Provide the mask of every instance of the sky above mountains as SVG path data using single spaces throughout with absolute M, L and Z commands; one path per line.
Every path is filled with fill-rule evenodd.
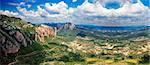
M 0 14 L 4 14 L 9 16 L 13 16 L 22 18 L 24 20 L 34 23 L 57 22 L 70 22 L 78 24 L 89 24 L 105 26 L 122 26 L 141 25 L 150 25 L 150 0 L 0 0 Z

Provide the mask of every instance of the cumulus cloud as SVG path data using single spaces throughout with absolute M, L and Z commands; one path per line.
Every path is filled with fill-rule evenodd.
M 82 4 L 84 5 L 79 6 L 78 8 L 81 12 L 82 11 L 88 12 L 88 14 L 104 16 L 135 16 L 144 12 L 148 11 L 149 10 L 147 6 L 146 8 L 139 0 L 139 2 L 135 4 L 129 3 L 131 2 L 126 2 L 121 8 L 117 9 L 107 9 L 102 6 L 99 2 L 92 4 L 94 3 L 90 3 L 86 2 Z
M 11 16 L 16 16 L 20 15 L 16 12 L 14 12 L 6 10 L 5 11 L 1 10 L 0 9 L 0 14 Z
M 145 25 L 146 23 L 150 23 L 150 20 L 146 19 L 148 20 L 144 20 L 149 17 L 150 17 L 150 16 L 146 15 L 150 13 L 148 7 L 145 7 L 139 0 L 138 3 L 133 4 L 127 1 L 121 8 L 117 9 L 107 9 L 102 6 L 99 2 L 97 2 L 93 4 L 94 3 L 88 3 L 87 1 L 85 2 L 80 6 L 77 8 L 73 14 L 74 16 L 73 21 L 81 21 L 78 23 L 83 23 L 83 24 L 88 21 L 88 23 L 100 25 L 106 25 L 115 26 L 119 25 L 117 26 L 122 25 Z
M 117 9 L 110 9 L 104 8 L 100 1 L 105 1 L 107 2 L 109 0 L 100 0 L 96 2 L 92 3 L 90 3 L 86 0 L 84 3 L 76 8 L 69 8 L 67 4 L 63 2 L 63 1 L 56 4 L 54 3 L 45 3 L 44 8 L 43 8 L 39 5 L 38 7 L 37 5 L 37 10 L 28 10 L 25 8 L 17 7 L 17 8 L 19 12 L 15 14 L 13 13 L 15 12 L 4 11 L 0 11 L 0 12 L 4 14 L 5 13 L 6 15 L 10 15 L 10 14 L 15 16 L 19 14 L 20 17 L 28 21 L 33 22 L 51 22 L 71 22 L 79 24 L 87 24 L 104 25 L 112 26 L 129 25 L 147 25 L 147 23 L 150 23 L 150 18 L 149 20 L 150 15 L 146 15 L 150 13 L 150 9 L 142 4 L 140 1 L 141 0 L 138 0 L 138 2 L 134 4 L 129 2 L 130 1 L 116 0 L 111 0 L 114 1 L 124 2 L 122 6 L 123 7 L 121 7 Z
M 63 14 L 67 14 L 67 9 L 68 11 L 67 6 L 68 8 L 67 4 L 63 3 L 65 2 L 61 2 L 57 4 L 51 4 L 51 5 L 48 3 L 45 4 L 45 6 L 46 10 L 50 13 L 54 13 Z
M 68 18 L 68 14 L 72 12 L 74 10 L 70 8 L 71 9 L 67 9 L 68 7 L 63 1 L 57 4 L 55 4 L 45 3 L 44 8 L 43 8 L 39 5 L 38 7 L 37 5 L 37 10 L 36 11 L 34 10 L 28 10 L 25 8 L 17 7 L 17 8 L 19 12 L 18 12 L 20 16 L 24 16 L 22 18 L 28 21 L 36 23 L 37 22 L 41 22 L 39 23 L 46 22 L 54 21 L 52 22 L 57 21 L 55 22 L 60 21 L 58 22 L 62 21 L 60 22 L 65 22 L 69 20 Z
M 31 17 L 36 17 L 40 15 L 36 12 L 38 11 L 29 10 L 29 11 L 25 8 L 23 8 L 17 7 L 18 10 L 20 15 Z

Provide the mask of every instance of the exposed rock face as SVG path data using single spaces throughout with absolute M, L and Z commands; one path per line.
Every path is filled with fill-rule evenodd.
M 0 54 L 4 54 L 3 53 L 6 55 L 9 53 L 17 53 L 22 46 L 25 47 L 29 44 L 33 43 L 32 42 L 29 37 L 26 36 L 21 30 L 14 26 L 8 24 L 10 23 L 7 23 L 11 21 L 1 21 L 0 22 Z M 10 18 L 8 17 L 7 17 L 8 19 Z M 2 20 L 4 18 L 0 19 Z
M 44 37 L 47 36 L 55 37 L 57 32 L 57 29 L 55 28 L 50 27 L 45 25 L 41 25 L 35 28 L 36 34 L 35 36 L 37 37 L 35 37 L 37 41 L 38 39 L 39 41 L 44 43 L 45 41 Z
M 67 29 L 72 30 L 76 27 L 75 26 L 73 23 L 67 22 L 69 23 L 65 23 L 65 26 L 64 24 L 63 29 Z

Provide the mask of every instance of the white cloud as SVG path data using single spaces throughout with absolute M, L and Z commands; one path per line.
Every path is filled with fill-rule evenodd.
M 24 19 L 31 22 L 47 22 L 51 21 L 64 22 L 70 22 L 84 24 L 88 24 L 105 25 L 115 26 L 118 25 L 144 25 L 148 23 L 150 23 L 150 18 L 149 20 L 150 15 L 147 15 L 150 13 L 150 9 L 147 9 L 149 8 L 145 6 L 138 0 L 138 3 L 133 4 L 127 1 L 128 2 L 125 2 L 123 6 L 117 9 L 108 9 L 103 7 L 103 5 L 100 5 L 102 4 L 98 2 L 94 3 L 90 3 L 86 0 L 84 3 L 76 8 L 68 8 L 67 4 L 62 1 L 57 4 L 51 3 L 53 4 L 47 3 L 45 3 L 44 8 L 41 8 L 41 5 L 37 6 L 37 11 L 31 10 L 27 10 L 26 8 L 22 8 L 18 7 L 17 8 L 19 12 L 19 16 Z M 6 14 L 7 15 L 11 15 L 9 14 L 16 16 L 17 13 L 6 11 L 0 11 L 0 13 Z M 120 2 L 124 0 L 119 0 Z M 118 0 L 114 0 L 112 1 L 116 1 Z
M 18 10 L 20 15 L 31 17 L 35 17 L 40 16 L 37 11 L 36 11 L 31 10 L 27 11 L 26 8 L 23 8 L 17 7 Z
M 72 2 L 77 2 L 77 0 L 72 0 Z
M 47 3 L 45 5 L 46 10 L 52 12 L 57 12 L 61 14 L 67 14 L 68 9 L 66 8 L 68 8 L 67 3 L 66 5 L 63 1 L 61 2 L 57 3 L 59 4 L 55 4 L 49 5 L 51 4 Z
M 108 16 L 135 16 L 139 14 L 140 13 L 142 13 L 149 10 L 147 6 L 146 8 L 141 2 L 135 3 L 137 4 L 132 4 L 128 2 L 125 3 L 121 8 L 117 9 L 107 9 L 102 6 L 99 2 L 92 4 L 94 3 L 89 3 L 86 1 L 87 2 L 83 3 L 84 4 L 78 7 L 79 11 L 84 11 L 89 13 L 86 14 L 90 14 L 91 15 L 92 14 L 93 15 Z
M 6 10 L 5 11 L 1 10 L 0 9 L 0 14 L 11 16 L 16 16 L 20 15 L 16 12 L 14 12 Z
M 81 21 L 78 23 L 83 23 L 84 25 L 85 21 L 89 21 L 87 22 L 89 23 L 101 25 L 109 25 L 111 26 L 116 25 L 114 26 L 119 25 L 145 25 L 146 23 L 150 23 L 150 20 L 143 20 L 145 19 L 149 17 L 150 17 L 150 16 L 146 15 L 150 13 L 148 7 L 144 6 L 139 0 L 138 3 L 133 4 L 128 2 L 125 3 L 121 8 L 117 9 L 107 9 L 103 7 L 100 3 L 88 3 L 86 0 L 86 2 L 82 4 L 82 5 L 77 8 L 73 14 L 77 17 L 72 19 L 75 19 L 72 21 Z M 121 16 L 123 16 L 124 18 L 118 18 Z M 127 18 L 125 18 L 125 17 L 129 17 Z M 130 18 L 131 17 L 133 18 Z
M 18 6 L 20 4 L 16 3 L 8 3 L 9 5 Z
M 7 3 L 10 5 L 18 7 L 23 6 L 29 8 L 33 5 L 29 4 L 26 4 L 25 2 L 22 2 L 18 3 Z
M 29 5 L 25 5 L 29 8 L 33 5 L 27 4 Z
M 124 6 L 123 7 L 116 10 L 117 14 L 122 15 L 135 16 L 140 15 L 140 14 L 149 10 L 149 8 L 145 6 L 138 0 L 138 3 L 134 4 L 128 3 L 128 2 L 124 4 Z

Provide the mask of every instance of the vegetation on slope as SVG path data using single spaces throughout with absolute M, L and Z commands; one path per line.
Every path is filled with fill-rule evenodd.
M 33 29 L 37 26 L 35 26 L 30 23 L 25 22 L 22 20 L 18 18 L 5 16 L 6 15 L 1 15 L 0 24 L 2 25 L 0 31 L 0 35 L 1 39 L 4 37 L 6 37 L 8 41 L 13 42 L 17 44 L 21 44 L 23 42 L 19 42 L 12 36 L 7 32 L 6 31 L 7 28 L 11 28 L 8 30 L 13 31 L 17 31 L 22 34 L 25 39 L 27 43 L 27 46 L 25 46 L 21 45 L 18 52 L 16 53 L 8 53 L 8 55 L 6 56 L 2 54 L 1 56 L 0 54 L 0 64 L 5 65 L 5 64 L 14 65 L 73 65 L 78 64 L 85 65 L 89 64 L 106 65 L 132 65 L 143 64 L 148 65 L 150 56 L 148 51 L 142 52 L 145 54 L 137 54 L 137 52 L 140 48 L 141 51 L 141 47 L 145 49 L 146 46 L 148 46 L 148 43 L 138 42 L 131 41 L 127 42 L 121 41 L 117 41 L 115 42 L 111 40 L 91 39 L 84 39 L 84 35 L 82 39 L 80 38 L 76 38 L 77 32 L 79 32 L 79 30 L 63 30 L 63 29 L 58 32 L 58 36 L 54 37 L 48 37 L 50 36 L 45 37 L 45 39 L 47 43 L 39 43 L 39 42 L 34 40 L 34 34 L 36 34 L 35 29 Z M 93 35 L 93 34 L 89 33 L 88 36 L 96 37 L 97 36 L 93 36 L 99 33 L 98 31 L 97 33 Z M 125 50 L 129 51 L 130 54 L 125 55 L 123 50 Z M 120 53 L 112 53 L 115 51 L 120 51 Z M 89 31 L 82 30 L 85 32 L 84 34 L 88 33 Z M 5 24 L 6 24 L 6 26 L 2 26 Z M 0 41 L 0 42 L 4 42 L 2 41 L 4 40 Z M 147 33 L 144 34 L 147 35 Z M 0 51 L 2 48 L 1 46 L 1 48 Z M 132 53 L 131 51 L 132 49 Z

